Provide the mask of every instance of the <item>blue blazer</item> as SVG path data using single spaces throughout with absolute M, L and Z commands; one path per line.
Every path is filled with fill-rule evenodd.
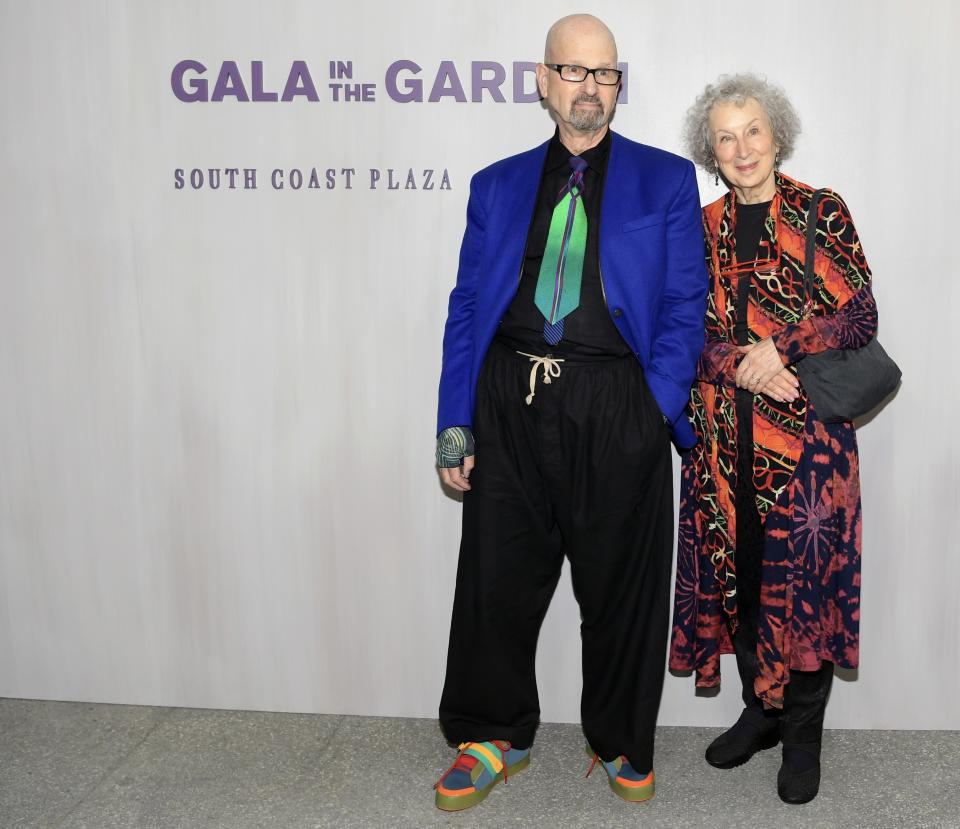
M 686 449 L 697 441 L 684 411 L 704 341 L 704 316 L 708 286 L 700 205 L 693 164 L 676 155 L 631 141 L 613 133 L 601 207 L 599 246 L 600 272 L 607 305 L 615 325 L 641 364 L 648 384 L 663 414 L 667 417 L 676 446 Z M 482 363 L 501 319 L 518 288 L 526 242 L 549 141 L 532 150 L 497 162 L 472 177 L 456 285 L 451 293 L 443 343 L 443 355 L 439 394 L 438 433 L 449 426 L 472 426 L 477 382 Z

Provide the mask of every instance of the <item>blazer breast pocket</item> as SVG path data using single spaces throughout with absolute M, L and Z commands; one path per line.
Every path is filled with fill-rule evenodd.
M 661 225 L 665 222 L 665 215 L 661 212 L 653 212 L 622 223 L 621 229 L 624 233 Z

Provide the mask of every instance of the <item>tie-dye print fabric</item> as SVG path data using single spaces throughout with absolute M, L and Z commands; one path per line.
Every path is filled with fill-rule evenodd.
M 757 394 L 753 408 L 754 474 L 758 508 L 765 523 L 756 694 L 770 706 L 781 707 L 790 669 L 816 670 L 824 659 L 849 668 L 858 664 L 861 521 L 857 446 L 853 424 L 823 424 L 802 392 L 796 401 L 782 404 Z M 707 340 L 691 397 L 691 419 L 700 442 L 683 459 L 676 592 L 670 665 L 673 670 L 696 670 L 699 687 L 713 687 L 720 682 L 720 654 L 733 652 L 729 634 L 736 628 L 736 526 L 737 428 L 734 398 L 736 369 L 741 358 L 733 332 L 738 321 L 734 290 L 743 265 L 737 262 L 735 246 L 736 204 L 731 193 L 703 209 L 711 285 L 705 322 Z M 776 193 L 762 234 L 752 278 L 747 317 L 750 343 L 770 336 L 787 364 L 828 348 L 850 348 L 865 345 L 876 333 L 877 313 L 870 286 L 870 272 L 847 207 L 840 197 L 829 190 L 821 199 L 818 210 L 814 297 L 801 309 L 806 217 L 813 189 L 778 173 Z

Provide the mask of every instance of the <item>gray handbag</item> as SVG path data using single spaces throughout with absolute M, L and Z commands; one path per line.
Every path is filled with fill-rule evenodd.
M 823 352 L 806 356 L 796 363 L 798 375 L 818 418 L 825 423 L 847 422 L 868 413 L 886 399 L 897 387 L 901 378 L 901 371 L 875 337 L 865 346 L 855 349 L 829 349 Z M 816 190 L 811 199 L 807 220 L 803 295 L 801 297 L 801 308 L 814 293 L 814 263 L 817 208 L 823 190 Z

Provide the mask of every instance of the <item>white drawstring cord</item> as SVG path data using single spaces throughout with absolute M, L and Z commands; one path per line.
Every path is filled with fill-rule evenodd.
M 543 383 L 548 384 L 552 383 L 552 378 L 559 377 L 561 372 L 560 363 L 565 361 L 562 359 L 558 359 L 547 356 L 542 357 L 518 351 L 517 353 L 529 357 L 533 364 L 530 375 L 530 393 L 525 399 L 526 404 L 530 405 L 535 395 L 536 375 L 537 369 L 542 366 L 543 368 Z

